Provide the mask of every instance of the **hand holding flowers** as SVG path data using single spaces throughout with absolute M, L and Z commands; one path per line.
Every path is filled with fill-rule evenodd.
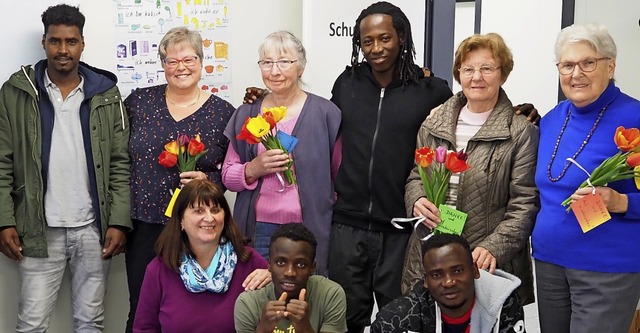
M 283 119 L 286 114 L 286 107 L 281 106 L 279 107 L 265 108 L 262 113 L 254 117 L 247 117 L 245 123 L 236 138 L 240 140 L 244 140 L 250 144 L 262 143 L 267 151 L 274 150 L 282 150 L 284 154 L 289 155 L 295 146 L 297 139 L 277 129 L 277 123 Z M 296 183 L 292 168 L 293 164 L 293 159 L 289 156 L 287 160 L 284 164 L 286 168 L 282 171 L 288 184 L 292 185 Z M 259 158 L 267 158 L 271 157 L 272 162 L 283 162 L 275 151 Z M 276 163 L 275 170 L 278 174 L 280 163 Z M 260 171 L 254 176 L 261 176 Z
M 423 147 L 416 149 L 415 158 L 420 176 L 427 199 L 437 207 L 445 203 L 449 187 L 449 182 L 452 174 L 462 172 L 468 170 L 471 166 L 465 162 L 468 155 L 461 150 L 460 152 L 448 151 L 444 146 L 440 146 L 434 150 L 429 147 Z M 435 157 L 435 163 L 433 163 Z
M 640 168 L 640 131 L 636 128 L 625 129 L 621 126 L 616 129 L 614 137 L 614 141 L 619 150 L 615 155 L 606 159 L 595 169 L 589 174 L 585 171 L 589 177 L 579 186 L 579 190 L 588 187 L 593 187 L 604 186 L 609 183 L 624 179 L 628 179 L 636 177 L 636 186 L 639 186 Z M 563 206 L 567 207 L 567 211 L 571 210 L 570 204 L 573 202 L 571 196 L 562 202 Z M 569 161 L 576 164 L 574 160 Z
M 432 230 L 432 234 L 420 239 L 424 241 L 434 234 L 447 233 L 460 235 L 467 217 L 467 214 L 445 205 L 451 175 L 468 170 L 471 166 L 466 163 L 468 155 L 461 150 L 459 152 L 449 151 L 444 146 L 440 146 L 434 150 L 429 147 L 416 148 L 415 159 L 426 199 L 421 196 L 414 204 L 414 218 L 393 218 L 390 224 L 399 229 L 405 229 L 396 222 L 418 222 L 413 225 L 414 229 L 423 224 Z M 439 219 L 436 214 L 440 214 Z
M 444 216 L 440 216 L 440 222 L 435 228 L 433 232 L 434 234 L 446 232 L 449 233 L 461 234 L 466 218 L 466 214 L 451 208 L 444 206 L 449 189 L 449 184 L 452 174 L 462 172 L 468 170 L 471 166 L 466 163 L 467 155 L 462 150 L 458 152 L 448 151 L 444 146 L 440 146 L 434 150 L 428 147 L 423 147 L 416 149 L 415 158 L 418 170 L 426 197 L 429 203 L 423 202 L 422 204 L 426 206 L 430 214 L 435 207 L 442 213 L 444 209 Z M 419 199 L 416 204 L 420 203 Z

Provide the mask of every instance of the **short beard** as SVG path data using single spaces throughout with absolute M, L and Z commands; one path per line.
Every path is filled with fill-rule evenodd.
M 452 305 L 448 305 L 443 303 L 439 303 L 438 305 L 443 308 L 445 308 L 451 310 L 456 310 L 461 308 L 466 303 L 467 299 L 464 300 L 458 304 Z

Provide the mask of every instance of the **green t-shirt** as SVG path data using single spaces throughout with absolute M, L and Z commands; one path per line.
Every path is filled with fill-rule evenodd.
M 307 285 L 306 301 L 309 305 L 309 321 L 315 332 L 342 333 L 347 332 L 346 321 L 346 301 L 345 294 L 341 286 L 325 277 L 318 275 L 314 275 L 309 278 Z M 235 328 L 238 333 L 254 333 L 261 319 L 263 307 L 270 301 L 276 300 L 273 282 L 261 289 L 253 291 L 246 291 L 240 294 L 235 304 L 234 314 Z M 294 333 L 293 327 L 288 320 L 281 320 L 274 329 L 273 333 Z

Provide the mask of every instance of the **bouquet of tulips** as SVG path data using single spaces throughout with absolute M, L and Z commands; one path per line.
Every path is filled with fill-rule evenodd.
M 619 150 L 615 155 L 604 160 L 589 176 L 579 187 L 579 189 L 589 186 L 595 187 L 598 186 L 605 186 L 606 184 L 620 180 L 635 178 L 636 186 L 640 189 L 640 131 L 636 128 L 625 129 L 621 126 L 616 129 L 614 137 L 614 141 Z M 562 202 L 563 206 L 567 207 L 567 212 L 571 210 L 571 197 L 569 197 Z
M 449 151 L 443 146 L 439 146 L 434 150 L 429 147 L 422 147 L 415 150 L 415 159 L 426 197 L 431 202 L 437 207 L 445 203 L 449 187 L 450 178 L 452 174 L 462 172 L 468 170 L 471 166 L 466 163 L 468 155 L 461 150 L 459 152 Z
M 180 134 L 177 139 L 170 142 L 164 146 L 165 150 L 159 155 L 158 163 L 168 168 L 173 167 L 177 165 L 180 172 L 193 171 L 195 170 L 196 163 L 207 151 L 204 145 L 201 141 L 199 134 L 192 138 L 185 134 Z
M 177 165 L 180 172 L 195 171 L 196 167 L 196 162 L 207 153 L 204 145 L 201 141 L 199 134 L 192 138 L 185 134 L 179 134 L 177 139 L 165 144 L 164 149 L 159 156 L 158 161 L 163 167 L 171 168 Z M 171 213 L 175 202 L 180 191 L 180 187 L 172 191 L 172 196 L 168 205 L 165 211 L 165 215 L 171 218 Z
M 283 119 L 286 114 L 286 106 L 278 106 L 280 107 L 264 108 L 262 113 L 253 118 L 248 116 L 240 132 L 236 137 L 238 140 L 244 140 L 251 144 L 262 143 L 267 150 L 276 149 L 282 149 L 286 154 L 290 154 L 297 141 L 295 137 L 289 135 L 277 129 L 277 123 Z M 287 183 L 292 185 L 296 183 L 292 168 L 293 164 L 293 160 L 290 155 L 287 165 L 287 170 L 283 172 Z M 286 140 L 286 144 L 282 141 Z

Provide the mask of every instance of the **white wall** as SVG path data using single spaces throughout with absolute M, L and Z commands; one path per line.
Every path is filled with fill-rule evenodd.
M 495 32 L 500 34 L 512 51 L 514 59 L 514 69 L 503 87 L 514 104 L 528 102 L 533 103 L 540 112 L 544 114 L 557 104 L 558 76 L 553 55 L 553 45 L 561 24 L 561 1 L 539 0 L 482 0 L 482 7 L 481 33 Z
M 616 70 L 615 77 L 617 84 L 623 92 L 640 100 L 640 66 L 638 66 L 638 58 L 640 42 L 640 1 L 616 0 L 603 1 L 583 0 L 576 0 L 575 23 L 596 22 L 605 24 L 617 45 L 618 55 L 616 62 Z

